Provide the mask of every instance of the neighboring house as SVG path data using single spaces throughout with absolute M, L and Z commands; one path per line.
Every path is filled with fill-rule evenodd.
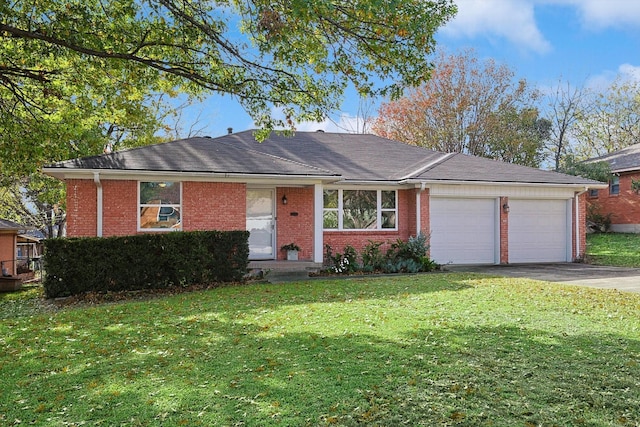
M 636 144 L 606 155 L 588 160 L 589 163 L 603 161 L 609 164 L 612 174 L 607 188 L 598 190 L 594 189 L 589 192 L 588 203 L 602 214 L 611 214 L 611 231 L 640 233 L 640 144 Z
M 430 235 L 430 255 L 437 263 L 484 264 L 535 262 L 567 262 L 582 257 L 585 246 L 585 192 L 593 188 L 604 188 L 603 184 L 592 180 L 459 154 L 446 154 L 370 135 L 300 132 L 289 138 L 274 134 L 262 143 L 255 142 L 252 130 L 215 138 L 197 137 L 63 162 L 45 167 L 44 172 L 67 183 L 68 236 L 110 236 L 162 231 L 215 229 L 220 230 L 246 229 L 250 231 L 250 256 L 251 260 L 286 259 L 281 246 L 292 242 L 301 247 L 300 259 L 322 262 L 326 244 L 340 253 L 347 244 L 359 250 L 370 241 L 394 241 L 424 232 Z
M 25 230 L 24 226 L 8 220 L 0 219 L 0 263 L 2 270 L 2 276 L 15 276 L 17 267 L 17 246 L 18 234 L 20 230 Z
M 17 273 L 25 282 L 34 279 L 36 271 L 41 269 L 41 256 L 44 248 L 43 240 L 45 237 L 43 233 L 38 230 L 33 229 L 25 230 L 23 229 L 17 237 Z

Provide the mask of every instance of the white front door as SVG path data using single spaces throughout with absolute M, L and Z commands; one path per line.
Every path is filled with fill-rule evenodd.
M 253 260 L 270 259 L 275 259 L 275 225 L 274 202 L 274 189 L 251 189 L 247 189 L 246 204 L 247 208 L 246 221 L 246 230 L 250 232 L 249 243 L 249 258 Z

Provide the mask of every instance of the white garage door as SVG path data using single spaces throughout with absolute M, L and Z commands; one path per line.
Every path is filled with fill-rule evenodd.
M 440 264 L 496 264 L 496 204 L 495 199 L 468 199 L 446 198 L 431 198 L 430 205 L 431 258 Z
M 568 243 L 568 238 L 571 228 L 567 213 L 567 200 L 518 200 L 510 199 L 509 228 L 509 263 L 546 262 L 564 262 L 570 259 L 567 253 Z

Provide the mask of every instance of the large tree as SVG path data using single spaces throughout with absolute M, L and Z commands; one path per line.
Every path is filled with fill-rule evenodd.
M 601 156 L 640 142 L 640 81 L 626 80 L 619 77 L 604 91 L 593 93 L 578 115 L 575 125 L 575 135 L 577 142 L 574 152 L 578 159 L 586 159 Z
M 548 119 L 551 124 L 550 135 L 545 146 L 555 171 L 561 171 L 565 156 L 569 155 L 573 151 L 572 143 L 575 143 L 575 126 L 587 107 L 590 94 L 588 90 L 582 86 L 573 86 L 568 82 L 559 81 L 557 87 L 547 95 L 548 105 Z
M 261 127 L 292 126 L 299 120 L 319 120 L 339 106 L 346 87 L 351 82 L 361 94 L 398 96 L 404 87 L 420 84 L 428 78 L 435 31 L 454 15 L 456 9 L 451 0 L 420 0 L 381 2 L 369 0 L 320 0 L 297 2 L 288 0 L 220 1 L 194 0 L 50 0 L 44 1 L 10 0 L 0 3 L 0 129 L 4 146 L 0 153 L 0 160 L 6 161 L 9 149 L 18 152 L 20 165 L 32 161 L 34 152 L 49 152 L 51 160 L 69 156 L 69 144 L 74 151 L 113 125 L 120 126 L 124 112 L 141 116 L 154 116 L 143 109 L 148 103 L 150 94 L 177 91 L 189 94 L 219 93 L 233 95 Z M 44 115 L 49 120 L 36 141 L 30 133 Z M 275 107 L 285 110 L 285 120 L 275 120 L 270 116 Z M 50 155 L 61 147 L 65 154 Z
M 525 80 L 515 80 L 515 74 L 508 66 L 499 64 L 490 59 L 480 61 L 471 49 L 457 54 L 440 52 L 436 59 L 431 79 L 422 85 L 413 89 L 403 98 L 385 103 L 380 107 L 378 119 L 373 127 L 375 134 L 446 152 L 459 152 L 538 166 L 542 140 L 546 135 L 546 124 L 542 123 L 534 106 L 538 93 L 531 89 Z M 533 155 L 518 156 L 517 151 L 526 146 L 528 150 L 533 149 Z M 508 125 L 511 120 L 519 125 L 512 127 Z
M 0 180 L 15 194 L 27 194 L 32 188 L 41 189 L 42 200 L 27 206 L 41 205 L 45 212 L 60 204 L 50 198 L 62 192 L 55 182 L 43 183 L 37 172 L 42 164 L 156 141 L 167 115 L 175 112 L 166 99 L 171 96 L 202 97 L 213 93 L 230 95 L 240 102 L 258 125 L 266 130 L 258 135 L 259 139 L 275 126 L 294 127 L 297 121 L 322 119 L 338 107 L 349 83 L 364 96 L 398 96 L 404 87 L 417 85 L 428 79 L 435 31 L 457 12 L 452 0 L 413 0 L 382 2 L 370 0 L 318 0 L 301 2 L 288 0 L 217 1 L 201 0 L 9 0 L 0 2 Z M 285 120 L 272 119 L 273 110 L 285 111 Z

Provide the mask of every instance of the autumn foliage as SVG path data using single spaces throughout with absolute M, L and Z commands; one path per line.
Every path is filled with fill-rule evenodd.
M 533 166 L 539 166 L 543 142 L 549 131 L 547 121 L 539 118 L 538 110 L 533 106 L 538 94 L 530 88 L 525 80 L 516 81 L 514 72 L 509 68 L 490 59 L 480 61 L 470 49 L 459 54 L 438 53 L 431 79 L 421 86 L 408 91 L 407 95 L 399 100 L 385 103 L 380 107 L 379 116 L 373 126 L 373 132 L 381 136 L 445 152 L 457 152 L 486 157 Z

